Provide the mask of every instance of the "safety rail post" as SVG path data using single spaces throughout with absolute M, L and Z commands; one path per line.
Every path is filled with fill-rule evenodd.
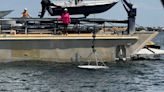
M 0 20 L 0 35 L 2 32 L 2 20 Z
M 57 29 L 58 25 L 56 24 L 58 24 L 58 20 L 55 20 L 54 23 L 55 27 L 54 25 L 53 32 L 55 34 L 57 34 Z
M 29 33 L 28 32 L 28 29 L 26 21 L 25 23 L 25 34 Z
M 23 18 L 25 30 L 25 34 L 29 33 L 28 32 L 28 26 L 26 18 Z
M 0 35 L 2 33 L 1 24 L 0 25 Z

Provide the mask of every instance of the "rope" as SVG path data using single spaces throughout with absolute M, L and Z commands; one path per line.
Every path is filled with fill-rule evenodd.
M 96 36 L 95 27 L 93 33 L 92 38 L 93 36 L 92 43 L 92 50 L 94 54 L 96 51 L 95 46 Z
M 95 26 L 95 22 L 94 25 L 93 33 L 92 38 L 93 36 L 92 45 L 92 50 L 94 54 L 96 52 L 95 45 L 96 37 Z M 95 19 L 95 13 L 94 15 L 94 21 Z
M 95 65 L 91 65 L 94 66 L 102 68 L 108 68 L 105 64 L 102 59 L 98 53 L 96 53 L 95 45 L 96 37 L 96 30 L 95 32 L 96 28 L 95 29 L 96 26 L 94 21 L 94 25 L 93 31 L 92 34 L 93 32 L 92 37 L 92 46 L 91 44 L 92 51 L 87 58 L 90 58 L 88 61 L 88 65 L 86 66 L 90 66 L 91 64 L 91 59 L 93 57 L 95 61 Z M 95 13 L 94 15 L 94 19 L 95 21 Z M 98 64 L 101 63 L 101 65 Z M 79 67 L 81 67 L 80 65 Z

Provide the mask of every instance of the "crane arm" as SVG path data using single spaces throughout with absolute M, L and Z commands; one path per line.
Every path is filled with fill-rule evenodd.
M 127 5 L 129 9 L 132 9 L 133 5 L 125 0 L 122 1 Z

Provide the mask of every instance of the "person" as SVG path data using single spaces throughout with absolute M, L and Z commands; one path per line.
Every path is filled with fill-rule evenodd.
M 51 16 L 53 16 L 54 15 L 52 10 L 50 6 L 61 7 L 59 6 L 58 6 L 50 2 L 52 1 L 49 0 L 42 0 L 41 3 L 42 8 L 41 13 L 40 15 L 37 15 L 41 17 L 39 18 L 43 18 L 44 15 L 46 10 L 48 11 Z
M 84 0 L 75 0 L 75 5 L 77 5 L 83 1 Z
M 84 0 L 78 0 L 78 3 L 82 2 Z
M 28 11 L 26 7 L 22 13 L 22 18 L 30 18 L 30 13 L 29 15 Z
M 68 34 L 67 29 L 68 25 L 72 22 L 71 21 L 70 15 L 67 8 L 65 8 L 63 14 L 62 12 L 61 18 L 58 19 L 61 20 L 63 24 L 64 28 L 64 34 L 68 35 L 66 34 Z

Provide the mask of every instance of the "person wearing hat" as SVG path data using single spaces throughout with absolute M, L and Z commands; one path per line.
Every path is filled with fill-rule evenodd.
M 67 29 L 68 25 L 72 22 L 71 21 L 70 15 L 67 8 L 65 8 L 63 14 L 62 12 L 61 18 L 58 19 L 61 20 L 64 26 L 64 34 L 68 34 Z
M 22 13 L 22 18 L 30 18 L 30 13 L 29 15 L 28 11 L 26 7 Z

